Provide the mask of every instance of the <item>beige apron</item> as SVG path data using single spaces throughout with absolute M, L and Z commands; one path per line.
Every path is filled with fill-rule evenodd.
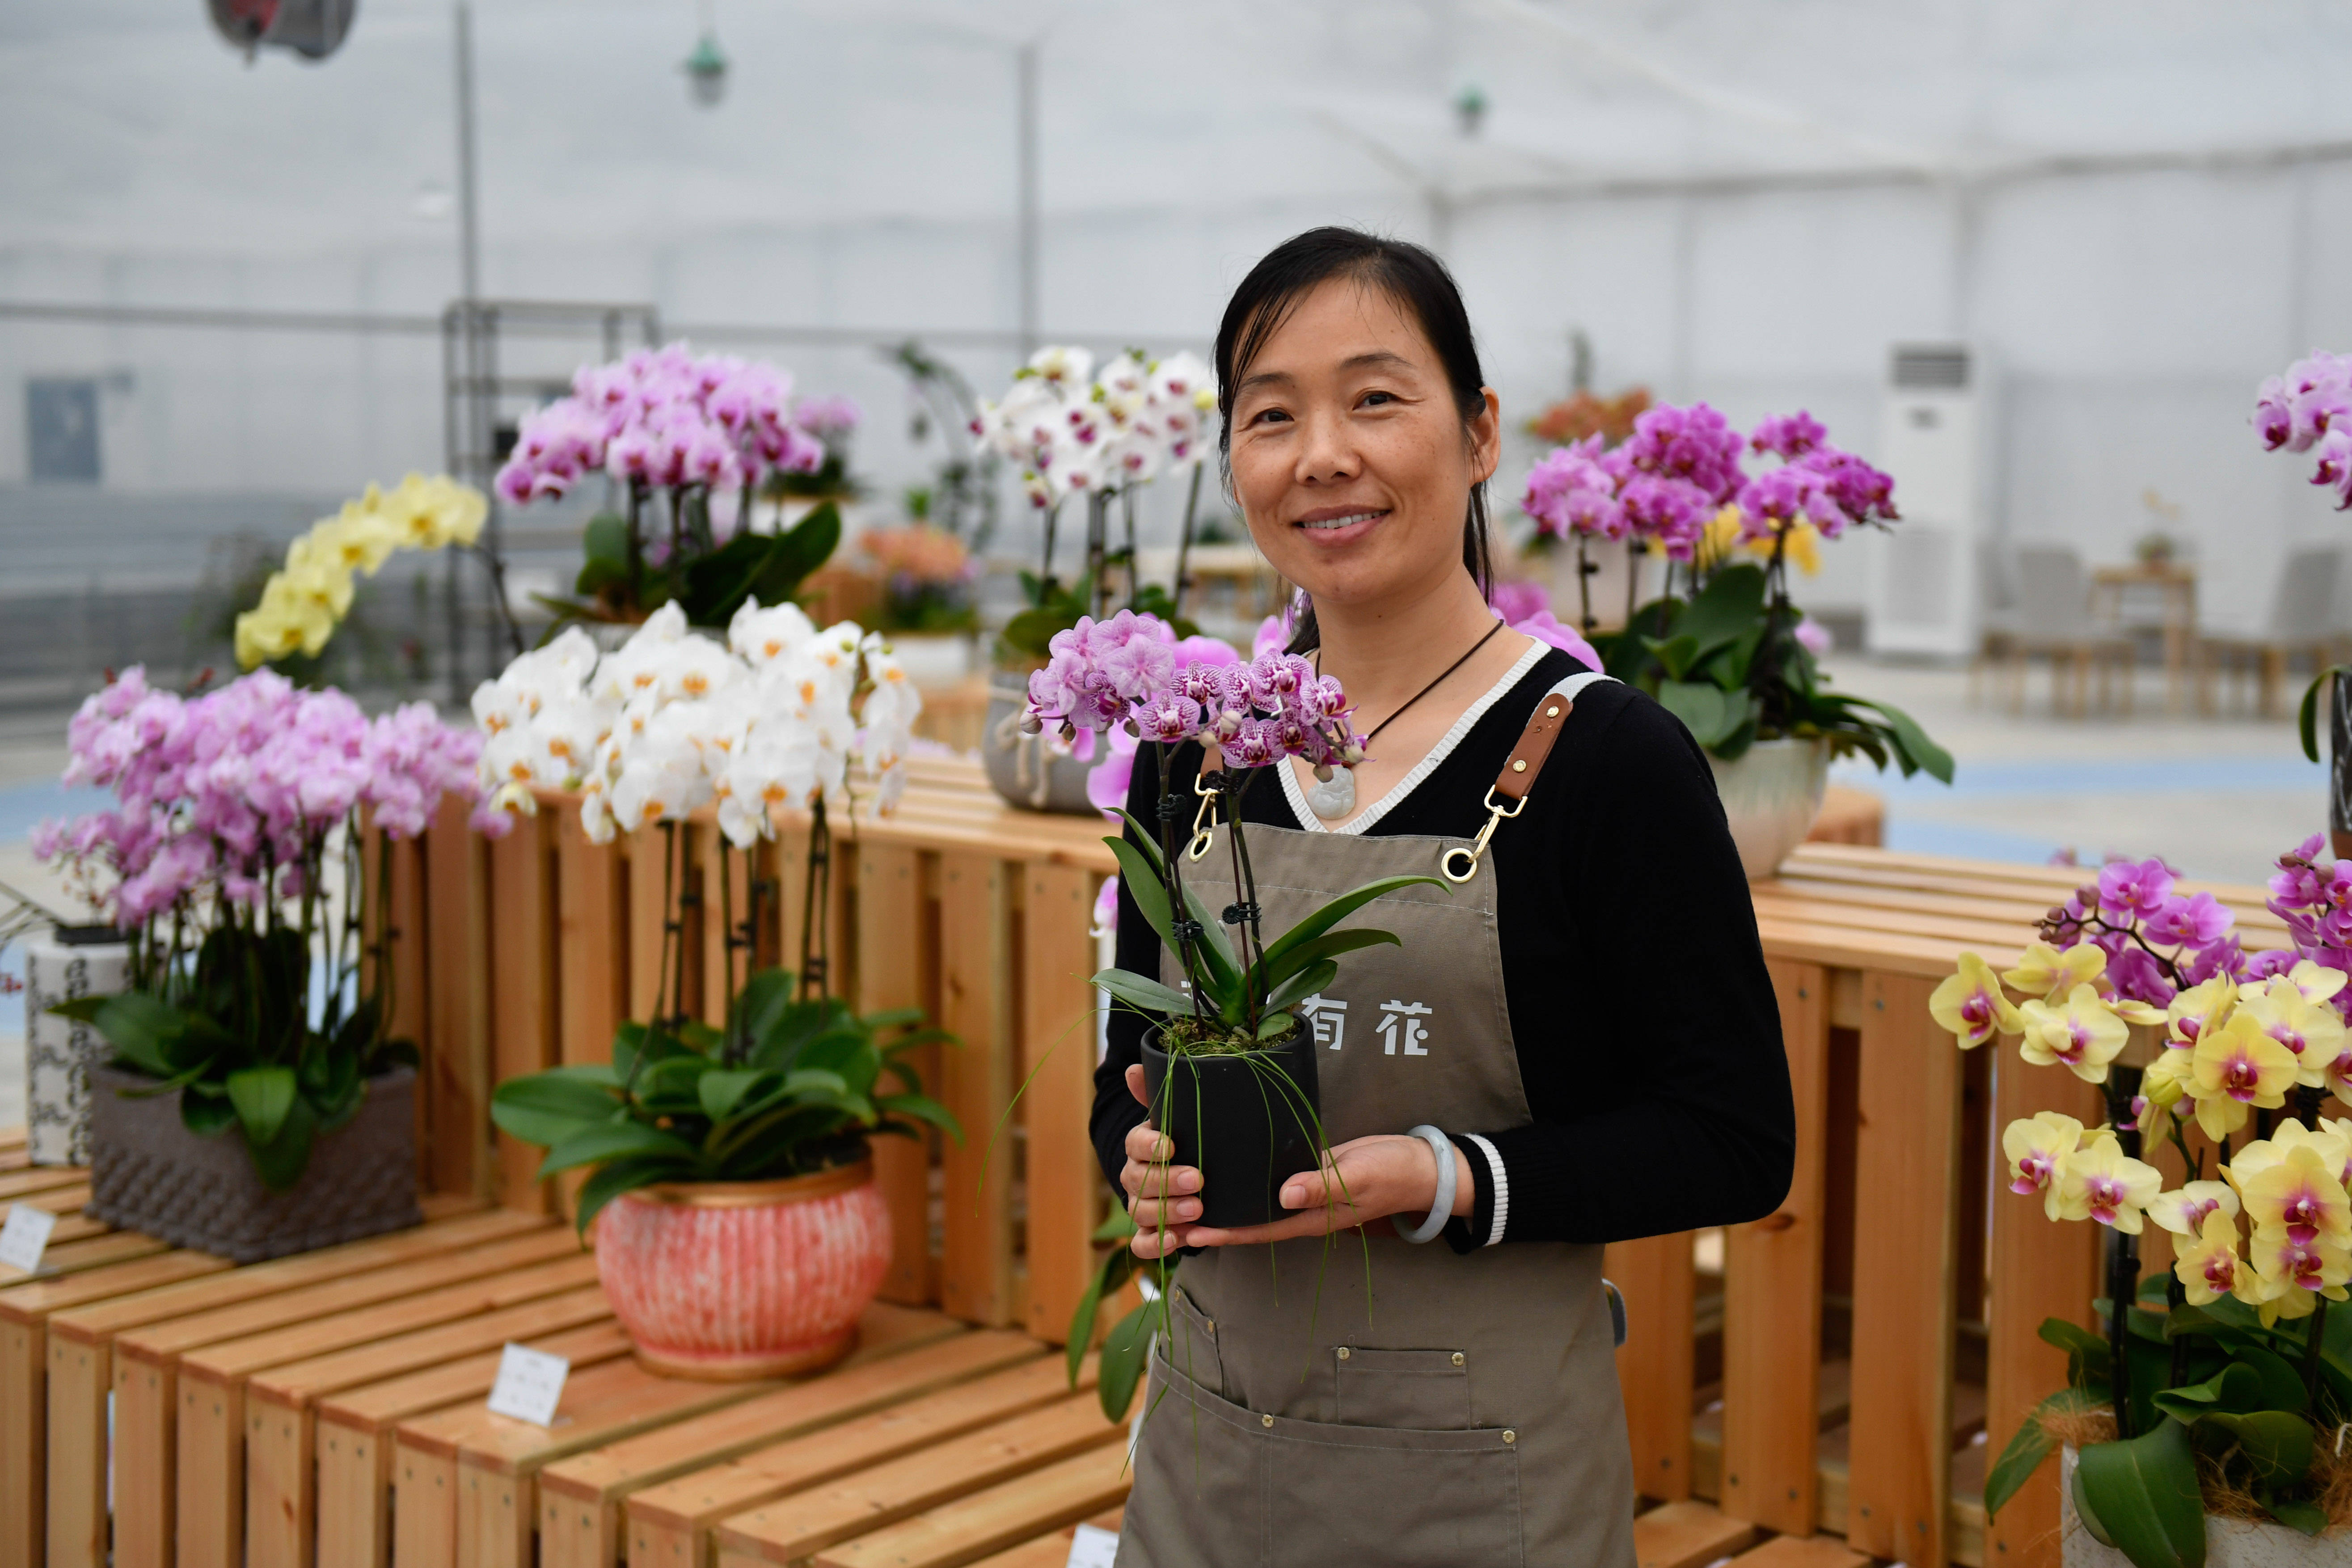
M 1491 1563 L 1633 1568 L 1633 1479 L 1599 1246 L 1514 1242 L 1455 1255 L 1442 1238 L 1422 1246 L 1347 1231 L 1332 1237 L 1206 1250 L 1182 1260 L 1171 1300 L 1171 1340 L 1154 1350 L 1117 1568 L 1454 1568 Z M 1324 1132 L 1331 1144 L 1427 1122 L 1458 1133 L 1508 1129 L 1530 1122 L 1505 998 L 1491 869 L 1449 889 L 1416 885 L 1375 901 L 1347 923 L 1393 931 L 1404 945 L 1359 951 L 1313 1007 Z M 1379 877 L 1437 872 L 1440 855 L 1469 840 L 1314 832 L 1251 826 L 1247 837 L 1265 934 L 1272 939 L 1336 894 Z M 1235 900 L 1222 825 L 1211 851 L 1183 869 L 1212 911 Z M 1510 854 L 1512 833 L 1504 826 L 1492 852 Z

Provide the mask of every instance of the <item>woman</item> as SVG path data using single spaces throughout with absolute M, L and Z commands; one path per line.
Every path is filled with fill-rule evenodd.
M 1370 914 L 1405 942 L 1358 953 L 1315 1005 L 1323 1121 L 1338 1173 L 1302 1173 L 1280 1194 L 1291 1217 L 1248 1230 L 1200 1226 L 1201 1171 L 1166 1165 L 1170 1144 L 1146 1122 L 1139 1017 L 1114 1014 L 1092 1121 L 1099 1158 L 1138 1219 L 1137 1253 L 1186 1252 L 1171 1292 L 1171 1339 L 1157 1352 L 1118 1558 L 1123 1568 L 1511 1563 L 1631 1568 L 1633 1489 L 1600 1262 L 1603 1242 L 1756 1219 L 1774 1210 L 1790 1182 L 1794 1121 L 1777 1015 L 1744 879 L 1704 756 L 1677 721 L 1646 697 L 1504 626 L 1489 608 L 1486 482 L 1498 463 L 1499 421 L 1458 292 L 1440 261 L 1418 247 L 1327 227 L 1281 245 L 1244 279 L 1223 320 L 1215 349 L 1229 486 L 1262 552 L 1310 602 L 1292 644 L 1342 683 L 1372 742 L 1365 763 L 1323 784 L 1294 760 L 1243 798 L 1266 928 L 1372 877 L 1429 870 L 1450 846 L 1475 869 L 1448 897 L 1382 900 Z M 1117 935 L 1121 967 L 1166 973 L 1156 936 L 1123 890 Z M 1155 820 L 1159 770 L 1139 766 L 1129 809 Z M 1174 764 L 1187 821 L 1202 754 L 1193 745 Z M 1442 1226 L 1448 1248 L 1411 1245 Z M 1465 858 L 1491 819 L 1491 845 Z

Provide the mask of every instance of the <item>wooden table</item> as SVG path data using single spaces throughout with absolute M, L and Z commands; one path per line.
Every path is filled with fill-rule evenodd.
M 2095 616 L 2123 631 L 2150 626 L 2160 631 L 2164 641 L 2168 709 L 2176 712 L 2186 710 L 2197 630 L 2195 569 L 2179 562 L 2167 561 L 2100 567 L 2093 571 L 2092 611 Z M 2124 618 L 2124 605 L 2130 595 L 2152 591 L 2158 595 L 2159 609 L 2154 620 Z

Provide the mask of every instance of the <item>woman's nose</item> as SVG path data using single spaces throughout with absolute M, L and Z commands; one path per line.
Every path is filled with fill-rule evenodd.
M 1358 457 L 1342 421 L 1328 416 L 1309 414 L 1301 419 L 1302 435 L 1295 477 L 1301 483 L 1325 483 L 1356 477 L 1359 468 Z

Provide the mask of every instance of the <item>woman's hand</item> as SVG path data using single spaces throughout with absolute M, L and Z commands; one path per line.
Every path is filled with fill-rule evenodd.
M 1169 1139 L 1144 1124 L 1128 1134 L 1122 1181 L 1138 1233 L 1130 1244 L 1139 1258 L 1154 1258 L 1181 1247 L 1244 1245 L 1325 1234 L 1400 1215 L 1417 1227 L 1434 1202 L 1439 1173 L 1429 1143 L 1412 1134 L 1370 1136 L 1349 1141 L 1329 1152 L 1319 1170 L 1297 1175 L 1286 1182 L 1278 1196 L 1291 1215 L 1264 1226 L 1223 1229 L 1200 1225 L 1202 1174 L 1196 1168 L 1165 1164 L 1173 1149 Z M 1475 1187 L 1466 1159 L 1457 1148 L 1451 1153 L 1457 1168 L 1453 1214 L 1466 1216 L 1474 1204 Z M 1140 1065 L 1126 1071 L 1130 1093 L 1148 1105 Z

